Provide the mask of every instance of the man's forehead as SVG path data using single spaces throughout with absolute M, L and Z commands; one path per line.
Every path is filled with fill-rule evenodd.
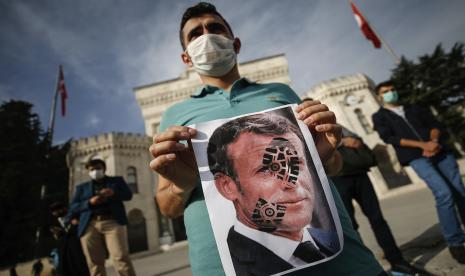
M 381 92 L 381 93 L 389 91 L 393 89 L 394 87 L 393 85 L 389 85 L 387 86 L 383 86 L 379 88 L 379 92 Z
M 223 19 L 219 16 L 215 14 L 210 13 L 206 13 L 204 14 L 190 18 L 185 24 L 182 31 L 183 31 L 183 35 L 186 36 L 190 30 L 194 29 L 202 23 L 213 22 L 218 22 L 224 25 L 226 25 Z

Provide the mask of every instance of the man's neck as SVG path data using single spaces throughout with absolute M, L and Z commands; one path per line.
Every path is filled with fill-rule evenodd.
M 201 80 L 204 85 L 209 85 L 217 87 L 229 92 L 233 84 L 236 80 L 240 79 L 240 76 L 238 71 L 237 64 L 236 64 L 232 70 L 230 72 L 223 76 L 219 77 L 215 77 L 203 75 L 199 75 Z
M 103 184 L 104 182 L 104 180 L 105 176 L 103 177 L 102 178 L 97 180 L 93 180 L 93 182 L 99 184 Z
M 384 107 L 387 108 L 396 108 L 400 106 L 399 104 L 395 103 L 396 104 L 392 103 L 384 103 Z

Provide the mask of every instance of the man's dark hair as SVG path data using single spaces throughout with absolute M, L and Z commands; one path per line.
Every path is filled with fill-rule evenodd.
M 376 85 L 375 90 L 376 94 L 379 94 L 379 91 L 381 87 L 391 86 L 395 86 L 394 85 L 393 81 L 389 80 L 381 82 Z
M 210 138 L 207 149 L 208 162 L 211 173 L 214 175 L 219 172 L 229 176 L 236 181 L 236 183 L 239 187 L 239 181 L 232 161 L 228 156 L 227 150 L 229 144 L 233 143 L 242 133 L 251 133 L 263 135 L 280 135 L 292 132 L 296 134 L 301 141 L 305 144 L 305 141 L 298 127 L 283 116 L 266 113 L 261 113 L 232 120 L 224 124 L 216 129 Z
M 99 159 L 92 159 L 90 160 L 86 163 L 85 168 L 88 169 L 90 167 L 94 167 L 100 164 L 100 166 L 101 164 L 106 171 L 106 164 L 103 160 Z
M 224 22 L 229 31 L 230 31 L 231 35 L 233 34 L 231 27 L 221 14 L 217 11 L 215 6 L 209 3 L 205 2 L 199 2 L 199 3 L 186 9 L 182 17 L 179 34 L 180 36 L 180 40 L 183 50 L 186 48 L 184 44 L 183 33 L 182 31 L 184 26 L 188 20 L 192 18 L 199 17 L 204 14 L 213 14 L 219 16 Z

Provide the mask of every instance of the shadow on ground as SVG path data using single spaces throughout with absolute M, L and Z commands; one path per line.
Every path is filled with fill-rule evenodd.
M 442 236 L 439 224 L 435 224 L 416 237 L 410 241 L 400 246 L 400 250 L 402 251 L 404 257 L 410 262 L 417 267 L 425 268 L 427 263 L 436 256 L 443 250 L 447 247 L 447 245 Z

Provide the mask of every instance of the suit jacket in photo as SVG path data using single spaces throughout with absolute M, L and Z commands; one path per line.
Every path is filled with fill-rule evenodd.
M 295 267 L 278 256 L 273 252 L 264 246 L 257 242 L 235 231 L 233 226 L 231 227 L 228 234 L 227 241 L 236 274 L 237 275 L 270 275 L 294 268 Z M 336 232 L 310 228 L 309 231 L 313 239 L 322 252 L 328 257 L 338 252 L 340 248 L 338 237 Z
M 117 176 L 115 177 L 105 176 L 103 181 L 106 186 L 114 191 L 114 195 L 108 199 L 109 207 L 113 218 L 121 225 L 126 225 L 128 222 L 123 202 L 132 199 L 132 192 L 122 177 Z M 89 199 L 94 196 L 93 191 L 93 185 L 91 180 L 78 185 L 71 202 L 69 212 L 72 214 L 79 214 L 79 224 L 77 233 L 79 237 L 83 235 L 93 215 L 93 208 L 89 203 Z

